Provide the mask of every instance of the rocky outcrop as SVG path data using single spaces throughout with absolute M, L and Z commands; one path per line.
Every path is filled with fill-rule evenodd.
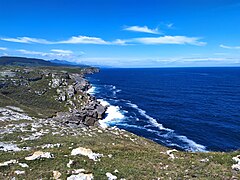
M 63 80 L 65 79 L 60 79 L 57 75 L 53 75 L 54 79 L 50 85 L 56 89 L 58 96 L 58 100 L 62 102 L 66 101 L 67 102 L 73 107 L 69 110 L 71 112 L 69 113 L 57 113 L 56 119 L 60 121 L 62 121 L 67 125 L 74 127 L 75 126 L 93 126 L 97 124 L 98 124 L 98 120 L 103 119 L 105 114 L 106 108 L 108 108 L 100 104 L 101 103 L 96 100 L 97 99 L 86 92 L 91 88 L 91 87 L 90 83 L 86 80 L 82 74 L 69 74 L 69 79 L 74 82 L 71 84 L 66 83 L 67 82 Z M 81 102 L 82 104 L 79 108 L 78 104 Z M 64 81 L 65 83 L 64 85 L 63 86 Z

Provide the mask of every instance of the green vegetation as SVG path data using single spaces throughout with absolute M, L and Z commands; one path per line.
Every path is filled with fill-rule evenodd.
M 173 152 L 175 158 L 173 159 L 166 153 L 168 149 L 148 140 L 129 133 L 118 130 L 101 130 L 97 128 L 93 128 L 86 131 L 82 129 L 73 129 L 60 126 L 53 130 L 48 124 L 39 129 L 48 130 L 50 131 L 41 138 L 34 140 L 28 140 L 23 142 L 19 142 L 19 132 L 13 133 L 11 138 L 18 142 L 19 147 L 31 147 L 31 151 L 9 152 L 0 152 L 0 163 L 11 159 L 15 159 L 22 163 L 27 163 L 30 168 L 23 168 L 16 164 L 10 165 L 6 167 L 0 167 L 0 179 L 4 179 L 12 177 L 17 177 L 20 179 L 50 179 L 53 175 L 53 171 L 58 171 L 62 174 L 61 178 L 64 179 L 71 175 L 70 171 L 83 168 L 88 172 L 93 173 L 95 179 L 106 179 L 106 172 L 110 172 L 120 178 L 133 179 L 214 179 L 231 179 L 231 177 L 240 178 L 239 174 L 231 169 L 233 163 L 232 158 L 240 152 L 225 153 L 215 152 L 205 153 Z M 99 161 L 93 161 L 84 156 L 79 155 L 75 156 L 71 156 L 72 149 L 79 147 L 90 148 L 94 152 L 103 154 Z M 30 161 L 23 159 L 38 150 L 53 153 L 54 159 L 46 159 Z M 60 147 L 42 149 L 41 146 L 48 144 L 56 144 L 61 143 Z M 22 170 L 26 173 L 22 175 L 13 174 L 17 170 Z M 70 168 L 66 166 L 70 159 L 74 161 Z M 29 135 L 34 132 L 25 133 L 21 136 Z M 61 132 L 60 134 L 52 135 L 52 132 Z M 114 173 L 117 168 L 118 172 Z M 203 160 L 208 159 L 208 161 Z

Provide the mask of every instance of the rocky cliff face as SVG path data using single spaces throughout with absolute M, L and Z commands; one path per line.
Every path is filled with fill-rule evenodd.
M 1 67 L 0 80 L 0 90 L 1 94 L 18 102 L 23 105 L 35 110 L 40 115 L 46 112 L 46 110 L 51 110 L 51 114 L 47 115 L 52 116 L 58 121 L 70 126 L 95 126 L 99 120 L 103 118 L 106 110 L 94 97 L 87 93 L 87 91 L 91 86 L 88 81 L 84 78 L 84 74 L 90 74 L 100 71 L 95 68 L 84 68 L 80 69 L 68 68 L 39 68 L 29 67 L 25 68 L 19 67 Z

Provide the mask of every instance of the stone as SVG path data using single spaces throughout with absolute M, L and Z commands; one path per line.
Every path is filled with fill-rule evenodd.
M 62 84 L 61 79 L 52 79 L 52 83 L 51 87 L 53 88 L 57 88 L 58 87 Z
M 24 163 L 19 163 L 19 167 L 20 166 L 23 168 L 29 168 L 28 164 Z
M 205 159 L 201 159 L 200 162 L 207 163 L 205 162 L 209 162 L 209 159 L 207 158 L 203 158 Z
M 69 160 L 68 164 L 67 162 L 67 167 L 70 168 L 71 168 L 71 164 L 72 165 L 74 161 L 73 160 Z
M 98 118 L 98 119 L 102 119 L 105 113 L 106 109 L 104 106 L 100 105 L 98 105 L 96 109 L 97 110 Z
M 96 161 L 101 157 L 104 155 L 97 153 L 92 153 L 94 152 L 90 149 L 85 148 L 81 147 L 79 147 L 77 148 L 72 150 L 71 155 L 79 155 L 88 156 L 88 158 L 93 160 Z
M 237 163 L 232 165 L 232 169 L 237 170 L 235 171 L 240 171 L 240 155 L 236 155 L 238 156 L 231 158 Z
M 67 93 L 69 98 L 72 98 L 75 94 L 76 93 L 75 89 L 73 85 L 69 85 L 67 89 Z
M 59 180 L 62 174 L 58 171 L 53 171 L 53 179 L 58 180 Z
M 107 171 L 106 175 L 108 179 L 109 180 L 116 180 L 117 178 L 118 177 L 114 175 L 108 172 Z
M 0 163 L 0 167 L 7 166 L 11 164 L 16 164 L 17 162 L 17 160 L 10 160 L 2 163 Z
M 92 117 L 86 117 L 84 123 L 85 125 L 90 126 L 94 126 L 95 122 L 97 122 L 97 119 Z
M 17 171 L 14 171 L 15 174 L 20 175 L 25 174 L 25 171 L 15 170 Z
M 172 150 L 168 150 L 167 152 L 166 150 L 167 156 L 168 154 L 171 159 L 175 159 L 175 158 L 174 154 L 171 153 L 176 152 L 178 151 L 174 149 Z
M 51 153 L 47 152 L 39 151 L 37 151 L 33 153 L 34 154 L 28 157 L 25 157 L 25 160 L 34 160 L 42 158 L 53 158 L 54 157 Z
M 75 169 L 70 172 L 73 174 L 77 174 L 85 172 L 85 169 Z
M 87 174 L 83 173 L 79 173 L 78 175 L 72 175 L 66 179 L 69 180 L 93 180 L 93 178 L 94 178 L 92 173 Z

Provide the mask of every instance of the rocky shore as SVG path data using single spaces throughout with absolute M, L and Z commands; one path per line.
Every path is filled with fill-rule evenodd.
M 73 108 L 69 109 L 69 112 L 58 112 L 55 118 L 54 116 L 54 119 L 58 121 L 63 121 L 63 123 L 69 126 L 74 127 L 91 126 L 95 126 L 99 125 L 98 121 L 103 119 L 106 111 L 107 107 L 100 104 L 100 102 L 96 100 L 96 98 L 88 93 L 88 90 L 92 87 L 89 82 L 85 79 L 83 75 L 77 74 L 72 74 L 71 76 L 70 74 L 70 79 L 74 81 L 73 85 L 69 86 L 66 90 L 65 92 L 58 89 L 56 90 L 62 94 L 58 98 L 62 101 L 68 99 L 65 97 L 67 93 L 67 98 L 72 98 L 76 94 L 83 94 L 78 98 L 83 99 L 85 99 L 84 104 L 79 108 L 77 108 L 73 102 L 69 101 L 73 106 Z M 90 71 L 88 71 L 87 74 L 91 73 L 95 73 L 96 72 Z M 56 87 L 60 87 L 59 85 Z

